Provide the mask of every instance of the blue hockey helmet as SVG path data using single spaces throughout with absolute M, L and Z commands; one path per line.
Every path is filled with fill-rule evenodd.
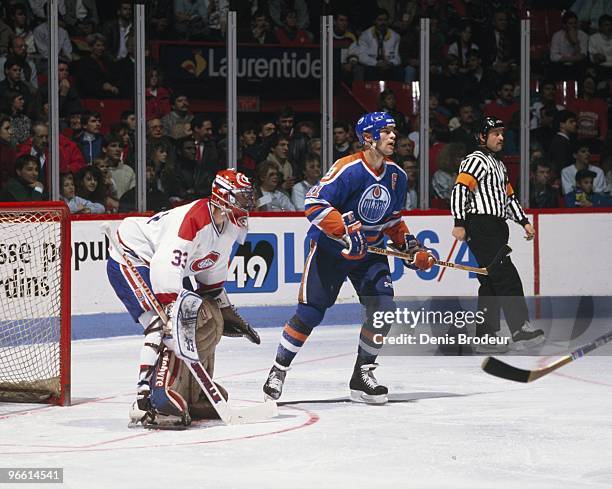
M 362 144 L 366 143 L 362 133 L 367 132 L 371 134 L 373 141 L 378 141 L 380 138 L 380 131 L 388 126 L 395 126 L 396 124 L 395 120 L 386 112 L 373 112 L 364 115 L 358 120 L 355 129 L 358 140 Z

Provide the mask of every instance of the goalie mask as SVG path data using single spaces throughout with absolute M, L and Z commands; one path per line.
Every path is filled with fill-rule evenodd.
M 212 194 L 210 199 L 211 203 L 222 211 L 232 223 L 240 227 L 246 228 L 248 223 L 248 213 L 255 208 L 255 204 L 254 193 L 252 184 L 244 174 L 231 169 L 218 171 L 212 186 Z

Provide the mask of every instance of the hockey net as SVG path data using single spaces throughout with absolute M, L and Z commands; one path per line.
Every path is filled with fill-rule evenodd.
M 0 400 L 12 402 L 48 402 L 63 405 L 70 405 L 70 230 L 69 211 L 63 203 L 21 203 L 0 203 Z

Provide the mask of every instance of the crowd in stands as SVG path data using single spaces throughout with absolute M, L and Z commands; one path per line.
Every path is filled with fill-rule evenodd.
M 238 3 L 238 42 L 285 46 L 318 44 L 319 18 L 328 3 L 333 15 L 337 76 L 348 88 L 360 82 L 384 80 L 411 83 L 419 78 L 419 19 L 430 17 L 429 165 L 431 206 L 446 209 L 462 157 L 477 148 L 475 132 L 479 119 L 492 114 L 506 123 L 504 155 L 515 189 L 520 148 L 520 52 L 519 19 L 525 16 L 514 1 L 402 0 L 311 2 L 304 0 L 250 0 Z M 543 15 L 558 29 L 542 40 L 535 19 L 532 28 L 533 47 L 531 61 L 532 74 L 530 128 L 530 207 L 584 207 L 609 205 L 612 188 L 612 133 L 608 125 L 612 96 L 612 4 L 590 0 L 548 2 L 535 0 L 525 3 L 532 16 Z M 61 195 L 74 213 L 128 212 L 135 209 L 135 111 L 125 109 L 119 121 L 105 121 L 101 113 L 88 107 L 86 100 L 134 99 L 134 30 L 132 1 L 59 0 L 59 90 Z M 46 0 L 4 0 L 0 25 L 0 200 L 39 200 L 48 198 L 50 176 L 47 167 L 49 141 L 47 72 L 48 28 Z M 159 210 L 208 195 L 215 172 L 226 167 L 227 127 L 224 114 L 192 113 L 193 99 L 179 87 L 168 85 L 156 59 L 146 58 L 146 185 L 149 210 Z M 256 183 L 259 211 L 303 210 L 306 192 L 321 179 L 321 169 L 333 162 L 322 162 L 319 117 L 315 114 L 301 114 L 287 106 L 275 114 L 240 115 L 237 166 Z M 149 0 L 146 5 L 147 40 L 224 42 L 228 0 Z M 386 110 L 397 120 L 397 135 L 394 160 L 406 170 L 409 182 L 406 209 L 417 209 L 420 163 L 419 118 L 412 108 L 399 103 L 393 88 L 381 91 L 377 110 Z M 333 160 L 360 150 L 351 121 L 336 120 L 333 125 Z

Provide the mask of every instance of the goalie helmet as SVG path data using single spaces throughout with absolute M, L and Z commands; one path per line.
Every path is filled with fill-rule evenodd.
M 391 116 L 386 112 L 372 112 L 364 115 L 358 120 L 355 127 L 355 131 L 358 139 L 361 144 L 365 143 L 363 133 L 366 132 L 372 135 L 373 142 L 380 140 L 380 131 L 389 126 L 395 127 L 396 123 L 392 116 Z
M 255 207 L 254 192 L 253 187 L 250 181 L 244 174 L 232 169 L 218 171 L 212 186 L 212 194 L 210 200 L 211 204 L 220 209 L 228 218 L 232 223 L 240 227 L 247 227 L 248 213 Z

